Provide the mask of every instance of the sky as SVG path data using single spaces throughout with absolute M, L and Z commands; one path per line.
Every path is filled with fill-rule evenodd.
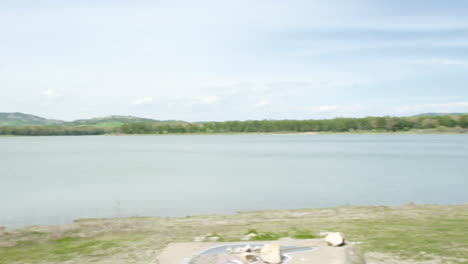
M 70 120 L 110 115 L 130 115 L 164 120 L 209 121 L 263 119 L 311 119 L 392 115 L 405 116 L 428 112 L 468 112 L 468 1 L 394 0 L 342 0 L 306 1 L 290 0 L 185 1 L 61 0 L 1 0 L 0 5 L 0 112 L 22 112 L 55 119 Z

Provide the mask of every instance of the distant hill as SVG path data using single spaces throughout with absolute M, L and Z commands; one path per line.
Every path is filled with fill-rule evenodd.
M 0 126 L 36 126 L 51 125 L 74 126 L 72 127 L 81 126 L 91 126 L 101 128 L 111 128 L 118 127 L 124 124 L 136 123 L 157 124 L 187 124 L 188 122 L 176 120 L 159 120 L 129 116 L 112 115 L 88 119 L 82 119 L 68 122 L 68 121 L 49 119 L 33 115 L 16 112 L 14 113 L 0 113 Z M 423 116 L 432 116 L 455 115 L 463 115 L 466 113 L 424 113 L 422 114 L 414 115 L 414 117 Z M 196 122 L 196 124 L 209 124 L 214 122 L 208 122 Z
M 45 118 L 37 116 L 21 113 L 0 113 L 0 126 L 28 126 L 35 125 L 33 126 L 48 125 L 55 125 L 78 126 L 84 126 L 109 127 L 116 127 L 124 124 L 131 123 L 137 123 L 137 122 L 154 124 L 159 123 L 184 123 L 186 122 L 174 120 L 156 120 L 152 119 L 135 117 L 131 116 L 123 116 L 113 115 L 102 117 L 87 119 L 76 120 L 70 122 Z
M 153 124 L 160 123 L 184 123 L 183 121 L 169 120 L 158 120 L 128 116 L 111 115 L 109 116 L 101 117 L 89 119 L 85 119 L 77 120 L 70 122 L 65 123 L 68 125 L 89 125 L 101 127 L 113 127 L 118 126 L 129 123 L 149 123 Z
M 462 115 L 467 113 L 421 113 L 423 114 L 413 115 L 416 116 L 436 116 L 451 115 Z
M 63 124 L 64 122 L 65 121 L 43 118 L 38 116 L 21 113 L 16 112 L 14 113 L 0 113 L 0 126 L 15 126 L 38 125 L 42 125 Z

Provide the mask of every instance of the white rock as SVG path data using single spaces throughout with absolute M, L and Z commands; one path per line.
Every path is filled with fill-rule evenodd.
M 267 262 L 271 264 L 276 264 L 281 263 L 281 249 L 279 244 L 266 244 L 262 249 L 260 255 L 261 259 L 265 262 Z
M 325 237 L 325 241 L 326 241 L 328 245 L 336 247 L 339 246 L 343 245 L 345 243 L 345 239 L 343 234 L 340 232 L 329 232 L 329 234 Z
M 247 241 L 253 239 L 251 238 L 258 236 L 256 235 L 258 234 L 250 233 L 241 238 L 242 241 Z
M 215 242 L 219 240 L 220 238 L 221 237 L 213 236 L 211 237 L 210 237 L 207 239 L 211 242 Z
M 201 242 L 205 241 L 206 238 L 203 236 L 198 236 L 200 237 L 195 237 L 194 240 L 194 242 Z

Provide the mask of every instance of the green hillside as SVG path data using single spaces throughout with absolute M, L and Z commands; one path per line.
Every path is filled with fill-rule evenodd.
M 95 118 L 87 119 L 82 119 L 69 122 L 59 120 L 49 119 L 43 118 L 38 116 L 21 113 L 15 112 L 17 113 L 0 113 L 0 126 L 9 126 L 13 127 L 18 126 L 44 126 L 51 125 L 74 126 L 91 126 L 101 128 L 109 128 L 118 127 L 124 124 L 133 123 L 159 124 L 170 123 L 177 123 L 181 124 L 186 122 L 181 121 L 171 120 L 156 120 L 152 119 L 135 117 L 131 116 L 125 116 L 113 115 Z
M 134 117 L 132 116 L 127 116 L 112 115 L 108 116 L 89 119 L 85 119 L 77 120 L 71 122 L 67 122 L 66 125 L 77 126 L 85 125 L 90 126 L 102 127 L 103 128 L 118 127 L 124 124 L 133 123 L 145 123 L 149 124 L 172 123 L 182 123 L 182 121 L 168 120 L 164 120 L 164 121 L 145 118 Z
M 164 121 L 145 118 L 141 118 L 130 116 L 120 116 L 114 115 L 96 118 L 76 120 L 69 122 L 42 118 L 37 116 L 20 113 L 0 113 L 0 135 L 15 135 L 36 136 L 59 135 L 98 135 L 112 133 L 121 133 L 121 127 L 126 125 L 139 124 L 146 126 L 164 125 L 177 126 L 186 124 L 187 122 L 171 120 L 164 120 Z
M 14 113 L 0 113 L 0 126 L 17 126 L 40 125 L 46 125 L 61 124 L 65 122 L 63 121 L 43 118 L 38 116 L 21 113 L 16 112 Z
M 464 115 L 468 113 L 423 113 L 421 114 L 415 115 L 416 117 L 421 116 L 436 116 L 453 115 Z

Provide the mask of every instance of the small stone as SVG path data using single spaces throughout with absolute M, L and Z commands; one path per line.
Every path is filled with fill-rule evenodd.
M 226 250 L 226 252 L 231 254 L 232 252 L 233 254 L 234 250 L 232 247 L 227 247 Z
M 281 263 L 281 249 L 279 244 L 266 244 L 261 250 L 260 256 L 263 261 L 272 264 L 276 264 Z
M 211 242 L 215 242 L 219 240 L 220 238 L 221 237 L 213 236 L 211 237 L 210 237 L 207 239 Z
M 236 253 L 240 253 L 244 252 L 242 247 L 238 247 L 234 248 L 234 251 L 232 252 Z
M 336 247 L 339 246 L 344 245 L 345 241 L 344 236 L 341 232 L 331 232 L 325 237 L 325 241 L 326 241 L 328 245 Z
M 257 255 L 256 255 L 252 253 L 247 252 L 243 252 L 240 257 L 241 257 L 241 260 L 247 263 L 249 263 L 257 261 L 258 258 Z
M 199 237 L 195 237 L 193 241 L 196 242 L 204 242 L 206 238 L 203 236 L 197 236 Z
M 251 252 L 252 252 L 252 247 L 249 245 L 247 245 L 243 247 L 238 247 L 234 249 L 235 254 L 236 253 Z
M 260 253 L 262 248 L 263 247 L 258 246 L 254 246 L 256 247 L 252 248 L 252 251 L 258 253 Z
M 254 233 L 250 233 L 246 235 L 241 238 L 242 241 L 246 241 L 250 240 L 258 235 Z
M 242 252 L 251 252 L 252 251 L 252 247 L 249 245 L 244 246 L 246 247 L 241 248 L 242 250 Z

